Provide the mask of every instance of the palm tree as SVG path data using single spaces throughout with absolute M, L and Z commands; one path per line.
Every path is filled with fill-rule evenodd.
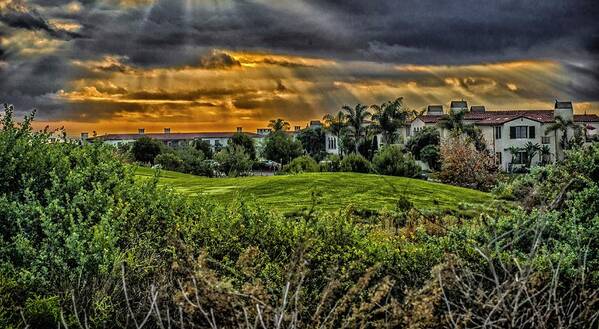
M 532 160 L 536 154 L 540 152 L 542 148 L 539 144 L 535 143 L 533 145 L 533 143 L 529 141 L 524 147 L 522 150 L 526 152 L 527 156 L 526 163 L 527 168 L 531 168 L 530 167 L 532 163 Z
M 520 151 L 521 153 L 521 149 L 517 147 L 513 146 L 511 146 L 506 149 L 511 155 L 511 161 L 509 165 L 510 165 L 510 172 L 512 167 L 515 163 L 514 163 L 517 156 Z
M 546 128 L 545 133 L 546 134 L 553 132 L 556 134 L 558 130 L 562 132 L 560 146 L 565 150 L 569 148 L 568 135 L 568 129 L 570 128 L 577 129 L 578 126 L 570 119 L 565 119 L 560 116 L 555 117 L 555 122 Z
M 415 113 L 409 110 L 404 106 L 402 97 L 400 97 L 395 100 L 386 102 L 380 105 L 374 105 L 370 106 L 374 111 L 372 118 L 374 125 L 375 132 L 381 133 L 383 136 L 383 140 L 385 144 L 393 144 L 397 138 L 397 130 L 409 120 Z
M 285 130 L 289 130 L 290 128 L 290 124 L 282 119 L 279 118 L 275 120 L 270 120 L 268 127 L 272 129 L 273 133 Z
M 346 117 L 343 111 L 339 111 L 335 114 L 326 114 L 323 118 L 324 123 L 326 128 L 336 137 L 339 145 L 340 155 L 342 150 L 341 145 L 341 135 L 343 130 L 346 126 Z
M 463 121 L 466 113 L 465 111 L 450 111 L 449 115 L 442 117 L 437 124 L 438 128 L 446 129 L 452 131 L 456 131 L 465 132 L 465 126 Z
M 333 135 L 339 138 L 341 134 L 342 129 L 346 126 L 346 117 L 343 111 L 339 111 L 335 114 L 326 114 L 323 118 L 325 125 Z
M 348 126 L 351 130 L 355 141 L 355 153 L 358 153 L 358 148 L 361 140 L 364 138 L 366 130 L 364 126 L 365 120 L 371 116 L 370 112 L 367 111 L 368 107 L 366 105 L 358 104 L 353 108 L 349 106 L 343 106 L 342 109 L 346 112 L 345 115 L 347 119 Z
M 550 160 L 551 152 L 550 147 L 547 145 L 543 145 L 540 149 L 541 160 L 541 164 L 543 165 L 547 164 Z

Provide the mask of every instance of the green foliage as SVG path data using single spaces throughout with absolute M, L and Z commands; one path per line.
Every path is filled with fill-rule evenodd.
M 232 144 L 223 149 L 216 154 L 215 153 L 214 159 L 218 162 L 219 170 L 226 175 L 230 177 L 235 177 L 245 175 L 251 170 L 253 163 L 249 155 L 245 153 L 245 149 L 241 146 L 236 145 Z
M 325 134 L 324 130 L 319 127 L 315 128 L 309 128 L 302 129 L 297 137 L 301 143 L 304 150 L 314 159 L 318 161 L 323 159 L 326 155 L 326 151 L 325 147 L 326 145 Z
M 372 166 L 370 162 L 365 158 L 361 155 L 353 153 L 348 155 L 343 158 L 340 164 L 340 171 L 344 172 L 348 172 L 367 173 L 371 172 Z
M 192 146 L 197 150 L 202 152 L 206 160 L 207 159 L 212 159 L 213 155 L 213 151 L 209 141 L 204 140 L 200 139 L 197 139 L 192 142 Z
M 420 156 L 421 160 L 427 163 L 430 169 L 435 170 L 439 170 L 441 167 L 441 162 L 440 147 L 437 145 L 426 145 L 420 152 Z
M 303 154 L 302 144 L 288 136 L 283 132 L 272 132 L 266 140 L 263 152 L 263 158 L 283 164 L 287 164 L 293 159 Z
M 288 173 L 292 173 L 315 172 L 319 172 L 320 168 L 317 162 L 309 156 L 305 155 L 306 156 L 301 156 L 294 159 L 288 164 L 283 167 L 283 172 Z
M 245 153 L 249 156 L 252 161 L 256 161 L 256 151 L 254 142 L 252 138 L 251 138 L 247 135 L 243 133 L 235 133 L 229 141 L 229 145 L 234 145 L 241 146 L 244 150 Z
M 341 161 L 341 157 L 338 155 L 333 154 L 329 154 L 326 158 L 319 163 L 321 173 L 322 172 L 338 172 L 340 171 Z
M 144 163 L 154 163 L 155 157 L 159 155 L 164 147 L 163 143 L 157 140 L 146 137 L 142 137 L 135 141 L 133 144 L 131 151 L 135 160 Z
M 161 166 L 163 168 L 167 170 L 176 171 L 182 171 L 183 164 L 183 160 L 173 153 L 164 153 L 160 154 L 154 159 L 154 163 Z
M 417 160 L 421 160 L 427 163 L 431 169 L 439 170 L 440 166 L 440 154 L 439 150 L 440 142 L 440 134 L 438 129 L 434 127 L 425 127 L 408 140 L 405 147 L 410 151 Z
M 420 173 L 421 169 L 410 155 L 404 154 L 399 146 L 395 145 L 391 145 L 382 148 L 374 157 L 372 163 L 374 168 L 377 173 L 385 175 L 411 177 L 415 177 Z

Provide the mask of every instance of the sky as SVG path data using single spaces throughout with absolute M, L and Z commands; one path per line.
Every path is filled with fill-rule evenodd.
M 344 105 L 377 104 L 402 96 L 408 108 L 421 110 L 428 104 L 447 104 L 453 99 L 465 99 L 472 105 L 484 105 L 489 109 L 552 109 L 554 99 L 573 100 L 576 113 L 599 113 L 599 5 L 596 0 L 489 1 L 469 0 L 234 0 L 0 0 L 0 102 L 14 104 L 17 114 L 22 115 L 36 109 L 37 126 L 64 127 L 73 135 L 83 132 L 134 132 L 143 127 L 148 132 L 170 127 L 173 132 L 208 131 L 231 131 L 240 126 L 247 131 L 266 126 L 269 119 L 282 118 L 297 126 L 337 111 Z

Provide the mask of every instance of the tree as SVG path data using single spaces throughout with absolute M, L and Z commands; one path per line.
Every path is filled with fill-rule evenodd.
M 297 138 L 301 143 L 303 147 L 310 156 L 318 161 L 322 159 L 326 156 L 326 139 L 325 132 L 319 127 L 314 128 L 306 128 L 302 130 L 297 137 Z
M 235 177 L 246 174 L 251 170 L 252 166 L 252 161 L 249 156 L 245 153 L 245 149 L 241 146 L 232 144 L 224 148 L 216 154 L 215 153 L 214 159 L 218 162 L 219 170 L 226 175 L 231 177 Z
M 560 145 L 563 150 L 566 150 L 570 148 L 568 137 L 568 129 L 577 129 L 578 126 L 570 119 L 565 119 L 558 115 L 555 119 L 555 123 L 553 123 L 546 128 L 545 133 L 546 134 L 553 132 L 555 135 L 558 130 L 562 132 L 561 138 Z
M 465 117 L 466 111 L 451 111 L 448 115 L 443 116 L 438 122 L 437 125 L 439 128 L 446 129 L 450 131 L 456 131 L 465 132 L 465 125 L 463 121 Z
M 522 150 L 525 152 L 527 156 L 526 161 L 526 168 L 530 168 L 532 164 L 532 160 L 536 154 L 540 152 L 541 148 L 539 144 L 535 143 L 533 143 L 529 141 L 524 147 Z
M 551 150 L 549 146 L 547 145 L 543 145 L 540 149 L 541 160 L 541 164 L 544 165 L 550 163 L 551 159 Z
M 372 167 L 371 163 L 365 158 L 361 154 L 353 153 L 346 156 L 341 160 L 340 165 L 340 171 L 345 172 L 349 172 L 368 173 L 371 171 Z
M 425 127 L 421 130 L 417 132 L 410 138 L 406 144 L 406 148 L 410 151 L 417 160 L 421 160 L 421 151 L 426 147 L 431 145 L 434 146 L 440 146 L 440 134 L 438 129 L 434 127 L 430 127 Z
M 354 149 L 355 153 L 358 153 L 358 149 L 360 142 L 364 139 L 366 130 L 364 126 L 367 119 L 371 117 L 371 113 L 367 111 L 368 107 L 366 105 L 358 104 L 353 108 L 349 106 L 343 106 L 342 108 L 346 113 L 347 122 L 354 139 Z
M 244 149 L 245 153 L 249 156 L 252 161 L 256 161 L 256 152 L 255 145 L 253 139 L 248 136 L 248 135 L 241 133 L 235 133 L 229 141 L 228 140 L 229 145 L 235 145 L 240 146 Z
M 282 171 L 288 173 L 317 172 L 321 170 L 318 164 L 314 159 L 307 155 L 303 155 L 294 159 L 288 164 L 283 167 Z
M 140 162 L 147 163 L 153 163 L 156 156 L 160 154 L 164 146 L 163 142 L 150 138 L 146 137 L 142 137 L 135 141 L 131 150 L 133 154 L 135 160 Z
M 395 143 L 397 140 L 397 132 L 408 120 L 413 113 L 406 108 L 403 103 L 403 98 L 401 97 L 394 100 L 386 102 L 380 105 L 373 105 L 370 107 L 374 112 L 372 115 L 373 124 L 375 131 L 382 134 L 384 143 L 388 145 Z
M 206 159 L 211 159 L 213 156 L 213 151 L 211 146 L 209 142 L 205 140 L 199 139 L 195 139 L 192 143 L 193 147 L 197 150 L 202 152 L 204 155 Z
M 275 133 L 281 131 L 289 130 L 290 126 L 289 122 L 283 120 L 283 119 L 278 118 L 274 120 L 270 120 L 268 127 L 271 128 L 273 133 Z
M 441 167 L 440 149 L 439 145 L 426 145 L 420 152 L 420 160 L 427 163 L 430 169 L 435 170 L 439 170 Z
M 283 164 L 287 164 L 293 159 L 303 154 L 304 152 L 302 145 L 299 141 L 295 140 L 288 136 L 283 131 L 279 131 L 271 134 L 266 140 L 263 151 L 264 158 Z
M 343 130 L 345 129 L 346 125 L 346 117 L 343 111 L 338 111 L 335 115 L 330 114 L 326 114 L 323 118 L 324 123 L 327 130 L 331 132 L 337 139 L 339 141 L 338 146 L 341 155 L 344 147 L 341 142 Z
M 481 130 L 473 124 L 465 124 L 464 121 L 466 111 L 450 111 L 449 114 L 441 118 L 437 124 L 438 128 L 446 129 L 452 132 L 456 131 L 461 134 L 465 134 L 471 138 L 477 150 L 481 151 L 486 150 L 486 144 L 484 141 Z

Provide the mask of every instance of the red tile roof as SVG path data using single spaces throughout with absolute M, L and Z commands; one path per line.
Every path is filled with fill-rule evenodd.
M 463 120 L 470 121 L 475 121 L 476 124 L 485 125 L 493 125 L 502 124 L 522 117 L 525 118 L 543 123 L 549 123 L 554 122 L 554 110 L 496 110 L 498 111 L 475 112 L 467 112 Z M 574 122 L 599 122 L 599 116 L 592 114 L 586 114 L 584 115 L 574 115 Z M 421 120 L 425 123 L 437 123 L 442 118 L 446 117 L 446 115 L 423 115 L 418 117 Z

